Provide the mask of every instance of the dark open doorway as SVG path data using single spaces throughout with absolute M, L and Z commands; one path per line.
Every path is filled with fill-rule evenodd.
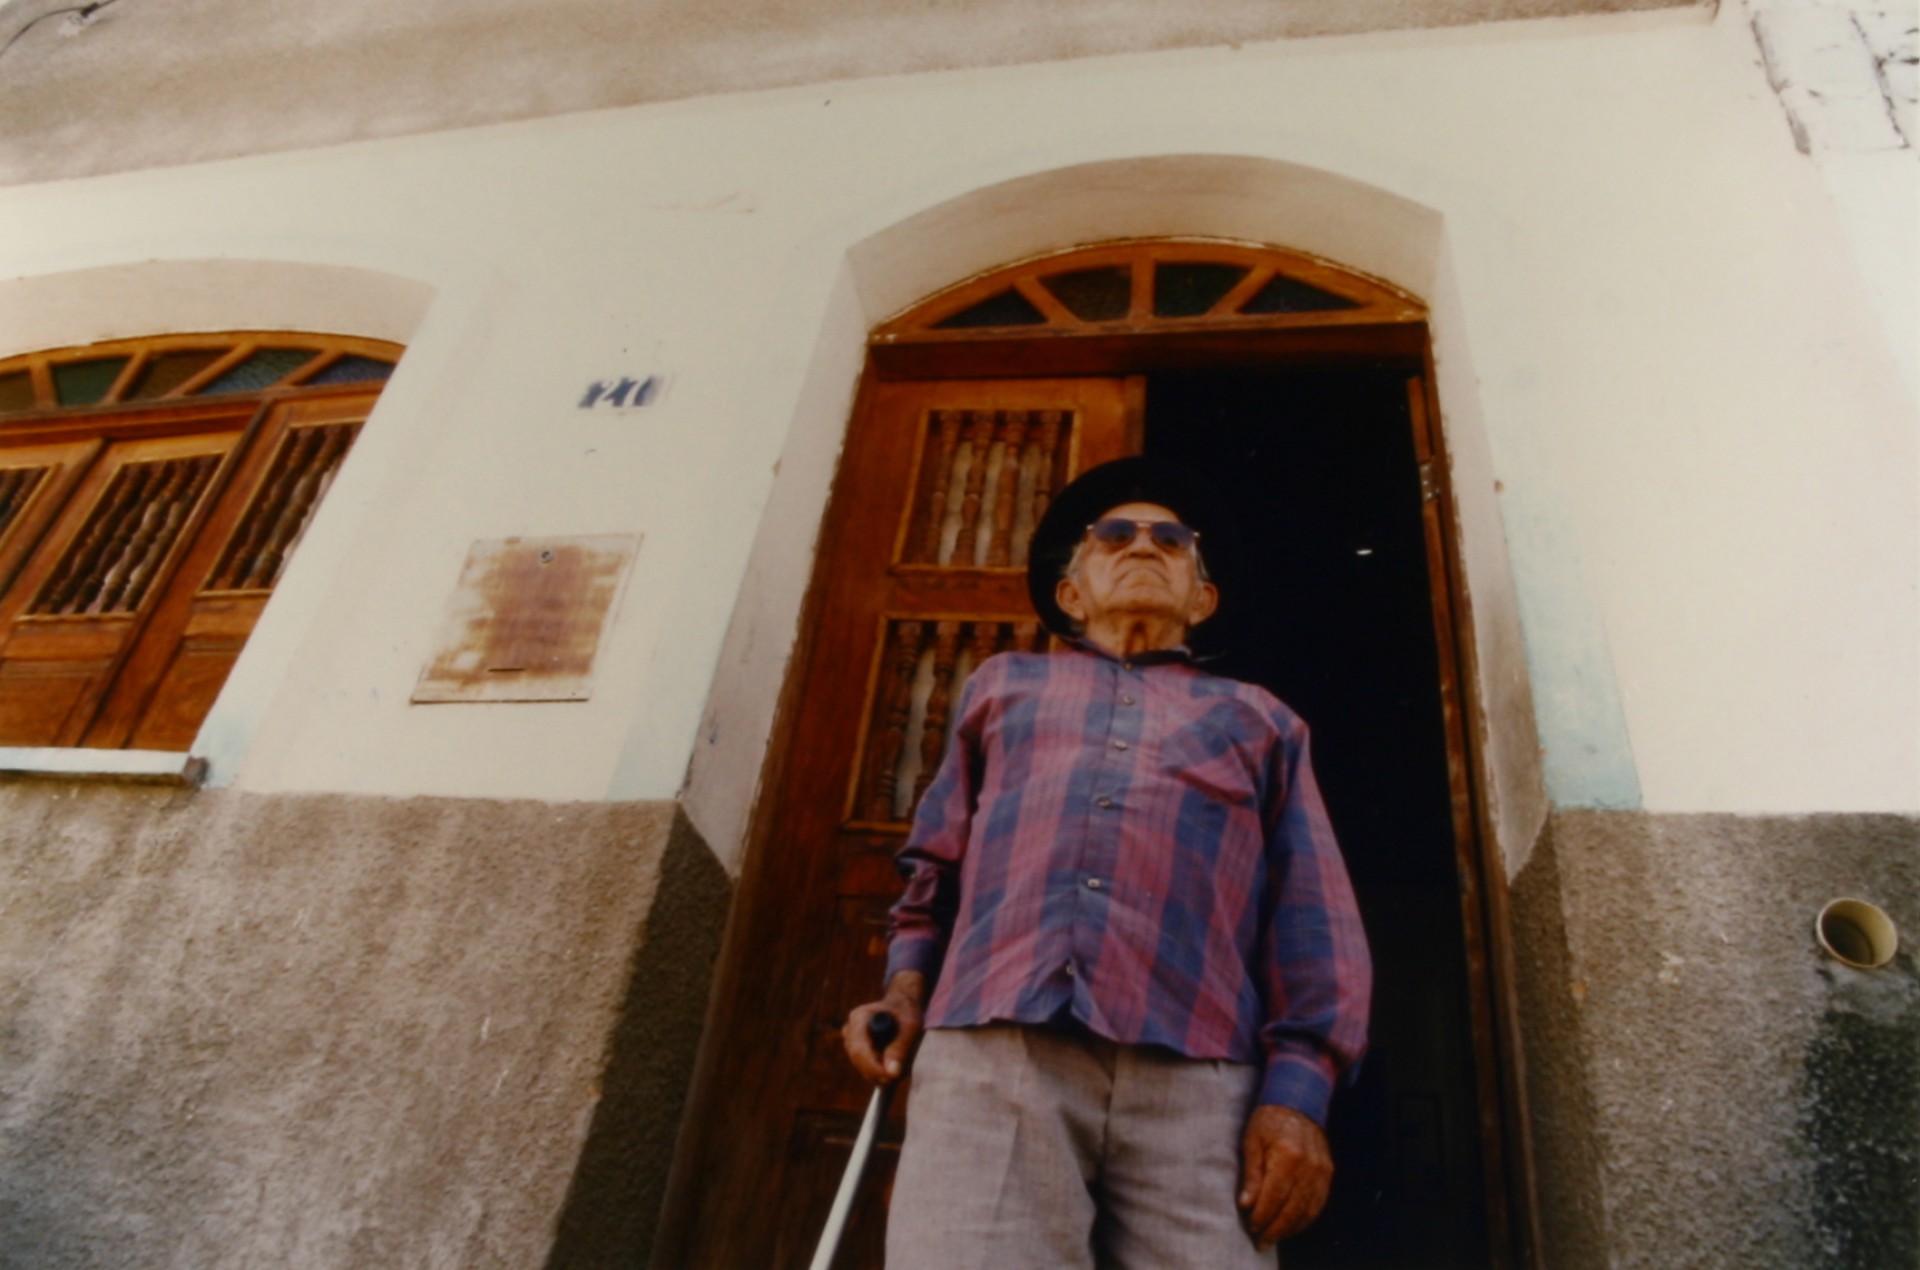
M 1420 479 L 1405 371 L 1390 369 L 1190 370 L 1152 375 L 1147 390 L 1145 452 L 1189 465 L 1217 491 L 1219 517 L 1237 528 L 1204 548 L 1223 595 L 1221 610 L 1193 639 L 1213 670 L 1264 685 L 1292 705 L 1312 726 L 1315 766 L 1359 894 L 1376 960 L 1373 1042 L 1357 1084 L 1335 1103 L 1331 1133 L 1338 1174 L 1330 1207 L 1315 1228 L 1283 1250 L 1289 1270 L 1484 1267 L 1490 1262 L 1487 1202 L 1451 790 Z

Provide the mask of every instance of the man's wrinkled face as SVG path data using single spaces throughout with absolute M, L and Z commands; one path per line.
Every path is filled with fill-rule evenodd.
M 1107 510 L 1099 519 L 1137 522 L 1136 532 L 1125 543 L 1111 544 L 1091 536 L 1083 538 L 1068 572 L 1056 586 L 1056 602 L 1085 631 L 1111 618 L 1165 620 L 1187 629 L 1213 613 L 1219 599 L 1215 588 L 1201 576 L 1196 545 L 1171 546 L 1158 543 L 1148 527 L 1158 522 L 1179 523 L 1178 517 L 1166 507 L 1148 503 L 1126 503 Z

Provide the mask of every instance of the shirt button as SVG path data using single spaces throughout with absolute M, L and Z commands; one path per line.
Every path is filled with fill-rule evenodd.
M 1113 742 L 1113 746 L 1116 750 L 1123 751 L 1129 749 L 1128 745 L 1125 741 L 1117 740 Z
M 1104 809 L 1112 807 L 1112 798 L 1103 796 L 1096 800 L 1096 806 Z
M 1064 973 L 1067 977 L 1072 978 L 1076 976 L 1076 968 L 1072 963 L 1068 963 L 1064 968 Z
M 1102 888 L 1102 882 L 1098 877 L 1087 878 L 1086 885 L 1089 889 L 1097 890 Z
M 1130 706 L 1135 704 L 1135 698 L 1131 695 L 1123 694 L 1121 698 L 1122 704 Z

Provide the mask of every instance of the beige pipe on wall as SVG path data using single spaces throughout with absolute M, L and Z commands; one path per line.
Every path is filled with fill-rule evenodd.
M 1826 953 L 1845 964 L 1862 969 L 1875 969 L 1886 965 L 1898 951 L 1899 941 L 1897 926 L 1885 911 L 1871 902 L 1856 898 L 1836 898 L 1823 906 L 1813 922 L 1816 940 Z

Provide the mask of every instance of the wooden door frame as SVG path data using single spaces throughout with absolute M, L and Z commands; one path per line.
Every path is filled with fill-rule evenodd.
M 1414 307 L 1383 320 L 1316 324 L 1273 323 L 1239 331 L 1219 328 L 966 333 L 957 338 L 905 339 L 883 323 L 872 335 L 849 420 L 865 418 L 880 382 L 902 380 L 1141 375 L 1166 370 L 1364 366 L 1406 373 L 1423 483 L 1430 483 L 1429 572 L 1453 798 L 1462 923 L 1465 928 L 1483 1147 L 1487 1148 L 1489 1239 L 1495 1266 L 1538 1270 L 1542 1253 L 1541 1226 L 1524 1072 L 1510 897 L 1493 816 L 1489 755 L 1477 739 L 1488 734 L 1471 595 L 1465 584 L 1461 514 L 1449 477 L 1451 469 L 1425 310 Z M 716 1047 L 744 1021 L 740 985 L 750 973 L 746 919 L 755 905 L 771 902 L 758 892 L 777 816 L 774 797 L 756 797 L 702 1041 L 653 1253 L 654 1264 L 683 1267 L 696 1234 L 699 1124 L 727 1093 L 715 1088 Z M 802 682 L 816 652 L 817 621 L 840 531 L 832 510 L 843 496 L 844 454 L 823 509 L 824 520 L 757 790 L 762 794 L 781 788 L 800 711 Z M 1008 272 L 997 270 L 941 294 L 948 297 Z
M 649 1263 L 676 1268 L 693 1265 L 688 1259 L 698 1231 L 702 1172 L 699 1148 L 714 1136 L 704 1123 L 727 1101 L 728 1091 L 717 1086 L 721 1044 L 750 1012 L 741 987 L 754 970 L 749 946 L 755 906 L 772 901 L 764 884 L 779 807 L 771 792 L 783 787 L 802 710 L 802 683 L 817 651 L 819 620 L 828 588 L 826 574 L 844 535 L 843 522 L 830 513 L 841 495 L 846 456 L 843 450 L 822 509 L 823 519 L 789 661 L 780 692 L 745 837 L 745 849 L 714 971 L 709 1002 Z M 862 373 L 849 416 L 849 430 L 872 410 L 877 382 L 870 365 Z M 777 1201 L 768 1202 L 768 1213 L 777 1212 Z

